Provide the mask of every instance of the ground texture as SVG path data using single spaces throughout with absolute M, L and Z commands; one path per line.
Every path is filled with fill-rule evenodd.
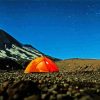
M 4 71 L 0 71 L 0 100 L 100 100 L 100 72 L 98 71 L 93 71 L 75 72 L 66 72 L 48 73 L 38 73 L 24 74 L 23 71 L 9 71 L 11 72 Z

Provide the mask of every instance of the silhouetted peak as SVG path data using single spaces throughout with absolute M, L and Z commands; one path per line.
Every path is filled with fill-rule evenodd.
M 19 46 L 23 45 L 20 43 L 14 38 L 6 32 L 4 30 L 0 29 L 0 48 L 4 48 L 6 44 L 6 47 L 10 48 L 11 46 L 12 48 L 12 44 Z

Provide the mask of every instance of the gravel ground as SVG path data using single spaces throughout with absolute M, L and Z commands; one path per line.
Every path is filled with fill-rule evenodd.
M 48 73 L 38 73 L 24 74 L 23 71 L 9 71 L 11 72 L 4 71 L 0 71 L 0 100 L 100 100 L 100 72 L 66 72 Z

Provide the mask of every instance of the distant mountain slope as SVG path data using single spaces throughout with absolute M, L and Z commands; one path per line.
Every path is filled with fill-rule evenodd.
M 41 52 L 35 48 L 30 45 L 25 44 L 25 45 L 21 43 L 11 36 L 6 32 L 4 30 L 0 30 L 0 58 L 10 58 L 16 60 L 17 61 L 22 60 L 26 61 L 24 60 L 31 60 L 37 57 L 42 56 L 47 56 L 52 59 L 56 61 L 61 60 L 47 55 Z
M 6 32 L 5 31 L 0 29 L 0 49 L 5 47 L 6 44 L 6 47 L 11 47 L 12 45 L 13 44 L 17 46 L 20 46 L 21 48 L 22 44 L 21 43 L 16 40 L 16 39 L 11 36 Z
M 70 72 L 75 71 L 98 71 L 96 70 L 100 71 L 100 60 L 92 59 L 86 59 L 72 58 L 74 59 L 69 59 L 61 61 L 58 61 L 57 64 L 61 70 Z

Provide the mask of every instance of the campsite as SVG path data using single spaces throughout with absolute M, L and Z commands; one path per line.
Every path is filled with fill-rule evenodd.
M 0 100 L 100 100 L 100 0 L 0 0 Z
M 0 100 L 99 100 L 100 98 L 100 70 L 94 71 L 75 71 L 69 72 L 62 67 L 55 63 L 53 61 L 46 57 L 38 57 L 30 62 L 25 69 L 5 70 L 0 70 Z
M 0 58 L 0 100 L 100 100 L 100 60 L 94 59 L 81 59 L 77 58 L 67 59 L 64 60 L 47 55 L 41 52 L 35 48 L 30 45 L 25 45 L 19 42 L 14 38 L 4 31 L 0 30 Z

